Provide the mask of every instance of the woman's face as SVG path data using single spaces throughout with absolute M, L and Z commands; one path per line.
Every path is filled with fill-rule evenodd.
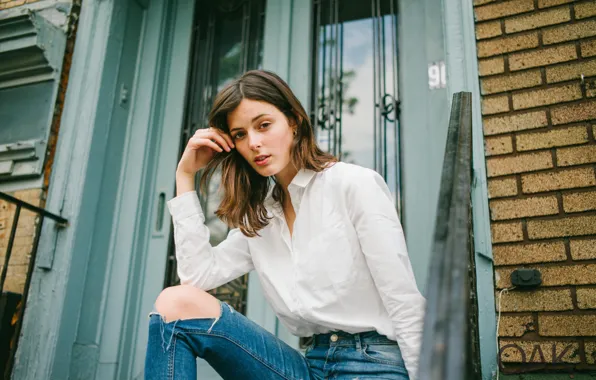
M 287 117 L 273 105 L 266 102 L 247 99 L 243 99 L 236 109 L 228 115 L 227 120 L 230 134 L 237 150 L 248 163 L 262 176 L 273 176 L 284 177 L 287 173 L 292 171 L 291 158 L 291 148 L 294 137 L 294 127 L 290 125 Z

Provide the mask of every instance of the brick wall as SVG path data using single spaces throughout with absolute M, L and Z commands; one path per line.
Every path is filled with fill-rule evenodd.
M 596 367 L 596 132 L 596 0 L 475 0 L 476 30 L 482 100 L 482 108 L 491 217 L 497 306 L 501 289 L 511 287 L 510 274 L 516 268 L 527 267 L 540 269 L 544 284 L 536 291 L 503 291 L 500 303 L 501 316 L 499 330 L 502 368 L 503 372 L 547 371 L 551 370 L 578 371 Z
M 0 0 L 0 10 L 5 9 L 17 7 L 25 4 L 37 2 L 41 0 Z
M 7 276 L 3 291 L 8 291 L 16 293 L 23 294 L 27 273 L 31 255 L 36 226 L 38 222 L 38 218 L 36 214 L 30 211 L 22 209 L 20 214 L 12 250 L 7 271 Z M 15 205 L 1 200 L 0 201 L 0 271 L 4 263 L 6 250 L 12 227 L 15 211 Z M 40 189 L 27 190 L 17 191 L 9 194 L 14 197 L 39 207 L 41 200 L 42 193 Z

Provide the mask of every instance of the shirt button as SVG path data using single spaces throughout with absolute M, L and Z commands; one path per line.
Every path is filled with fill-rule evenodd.
M 337 342 L 338 338 L 339 337 L 335 334 L 332 334 L 330 338 L 332 342 Z

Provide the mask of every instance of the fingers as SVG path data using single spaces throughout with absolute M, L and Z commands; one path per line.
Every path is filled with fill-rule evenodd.
M 215 142 L 208 138 L 199 137 L 193 136 L 189 141 L 189 145 L 190 145 L 195 148 L 199 148 L 203 146 L 206 146 L 218 152 L 222 152 L 223 151 L 222 147 Z
M 212 128 L 208 128 L 206 129 L 200 129 L 195 133 L 194 137 L 204 139 L 208 139 L 211 141 L 217 143 L 221 147 L 228 152 L 234 147 L 233 141 L 232 141 L 231 137 L 224 133 L 216 129 Z

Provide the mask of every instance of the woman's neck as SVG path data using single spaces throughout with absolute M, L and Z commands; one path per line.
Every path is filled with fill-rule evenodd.
M 290 163 L 287 167 L 277 174 L 275 176 L 277 184 L 278 183 L 282 186 L 283 190 L 287 193 L 287 189 L 289 185 L 297 174 L 298 170 L 291 164 Z

